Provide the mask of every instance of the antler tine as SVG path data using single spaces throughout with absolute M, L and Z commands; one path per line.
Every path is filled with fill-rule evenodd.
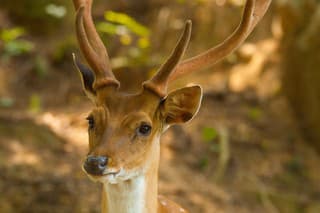
M 213 65 L 225 57 L 239 47 L 242 43 L 248 36 L 266 12 L 272 0 L 247 0 L 244 10 L 242 18 L 240 24 L 233 34 L 220 44 L 210 49 L 203 53 L 189 59 L 182 61 L 170 77 L 169 81 L 172 81 L 183 75 L 202 69 L 207 68 Z
M 73 0 L 73 2 L 76 12 L 80 7 L 80 6 L 85 4 L 85 0 Z
M 95 29 L 94 24 L 92 20 L 91 12 L 92 0 L 73 0 L 74 5 L 77 10 L 76 23 L 76 28 L 78 41 L 81 49 L 87 61 L 93 70 L 95 74 L 95 81 L 93 86 L 95 90 L 96 90 L 110 84 L 119 87 L 119 81 L 117 81 L 112 72 L 107 51 L 104 45 Z
M 76 11 L 78 11 L 81 6 L 85 6 L 85 8 L 84 23 L 86 32 L 88 35 L 90 44 L 91 44 L 96 51 L 98 51 L 99 55 L 103 55 L 106 56 L 106 59 L 109 65 L 109 59 L 107 51 L 104 45 L 95 29 L 94 24 L 92 20 L 91 7 L 92 9 L 92 0 L 73 0 L 73 1 Z
M 175 48 L 170 56 L 167 60 L 160 68 L 154 76 L 149 80 L 143 83 L 143 87 L 152 91 L 161 97 L 164 97 L 166 94 L 167 86 L 169 77 L 173 70 L 174 70 L 184 54 L 189 42 L 191 33 L 192 23 L 189 19 L 185 25 L 184 30 Z
M 110 70 L 111 70 L 110 66 L 109 57 L 107 51 L 96 30 L 95 27 L 94 23 L 93 23 L 91 11 L 92 11 L 92 0 L 86 0 L 84 1 L 86 6 L 85 8 L 85 12 L 84 21 L 85 29 L 87 33 L 89 40 L 90 43 L 96 51 L 100 56 L 104 56 L 105 62 Z

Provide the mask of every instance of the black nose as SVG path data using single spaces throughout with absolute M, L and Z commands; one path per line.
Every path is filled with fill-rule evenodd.
M 88 174 L 97 175 L 102 175 L 106 167 L 108 162 L 108 158 L 103 156 L 88 156 L 84 164 L 84 168 L 85 170 Z

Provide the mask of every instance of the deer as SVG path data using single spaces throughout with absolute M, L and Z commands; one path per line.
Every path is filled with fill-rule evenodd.
M 112 70 L 110 59 L 106 48 L 98 34 L 94 24 L 91 12 L 92 8 L 92 0 L 73 0 L 76 13 L 76 34 L 80 49 L 88 65 L 81 63 L 73 53 L 73 59 L 80 76 L 84 92 L 95 105 L 88 118 L 89 151 L 85 158 L 83 165 L 84 172 L 94 181 L 102 183 L 101 213 L 143 213 L 188 212 L 186 210 L 174 202 L 158 194 L 158 172 L 160 157 L 160 137 L 170 126 L 187 122 L 193 119 L 200 107 L 203 93 L 201 86 L 197 85 L 188 86 L 168 92 L 168 85 L 180 77 L 196 71 L 211 67 L 239 47 L 249 35 L 266 12 L 272 0 L 246 0 L 241 20 L 237 28 L 226 40 L 202 53 L 191 58 L 182 60 L 190 39 L 192 23 L 189 19 L 185 23 L 183 31 L 175 47 L 170 55 L 151 78 L 143 82 L 140 91 L 132 94 L 120 90 L 120 83 L 116 78 Z

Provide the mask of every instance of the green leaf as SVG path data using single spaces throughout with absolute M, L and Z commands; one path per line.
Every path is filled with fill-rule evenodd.
M 127 15 L 127 14 L 111 11 L 106 11 L 104 15 L 105 19 L 108 21 L 123 25 L 127 27 L 130 31 L 140 36 L 147 37 L 145 36 L 149 36 L 150 33 L 148 28 L 138 22 L 133 18 Z
M 202 134 L 202 139 L 205 140 L 203 141 L 208 143 L 211 142 L 215 139 L 217 138 L 218 134 L 217 130 L 213 128 L 209 127 L 205 127 L 204 129 L 203 127 Z
M 7 42 L 4 46 L 4 52 L 9 55 L 12 56 L 21 55 L 21 54 L 30 52 L 34 47 L 33 43 L 30 42 L 25 40 L 14 40 Z
M 96 26 L 98 31 L 101 32 L 113 35 L 118 34 L 118 26 L 114 24 L 111 23 L 101 22 L 96 25 L 98 26 Z
M 129 35 L 124 35 L 120 36 L 120 41 L 123 45 L 127 45 L 126 46 L 131 44 L 132 42 L 132 37 L 128 34 Z
M 36 113 L 40 111 L 41 109 L 41 100 L 39 96 L 40 95 L 34 94 L 33 93 L 30 97 L 29 102 L 29 111 L 34 112 L 32 113 Z
M 148 48 L 150 46 L 150 42 L 148 37 L 143 37 L 139 39 L 138 42 L 138 46 L 143 49 Z
M 253 120 L 259 120 L 261 118 L 262 114 L 262 110 L 260 108 L 256 107 L 251 107 L 253 108 L 249 109 L 249 113 L 248 111 L 249 117 Z
M 19 37 L 25 34 L 25 30 L 21 27 L 14 27 L 16 28 L 6 29 L 1 30 L 0 35 L 1 40 L 2 40 L 6 43 L 17 39 Z

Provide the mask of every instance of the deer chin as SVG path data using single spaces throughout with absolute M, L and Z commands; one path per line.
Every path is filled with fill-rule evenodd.
M 115 169 L 106 169 L 103 173 L 102 175 L 96 176 L 98 175 L 93 175 L 86 173 L 91 180 L 95 182 L 99 182 L 105 184 L 118 184 L 122 182 L 130 180 L 140 175 L 142 173 L 139 171 L 127 171 L 126 169 L 122 168 L 121 168 L 117 170 Z

